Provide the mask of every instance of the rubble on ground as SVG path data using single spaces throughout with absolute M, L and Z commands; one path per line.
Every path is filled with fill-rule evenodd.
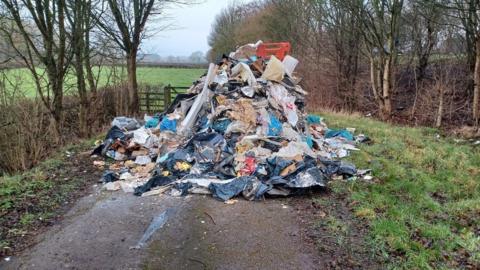
M 256 200 L 269 196 L 286 196 L 300 193 L 307 189 L 326 186 L 327 182 L 334 177 L 350 178 L 359 174 L 354 165 L 340 160 L 356 149 L 356 144 L 369 139 L 363 135 L 353 136 L 354 129 L 333 130 L 328 128 L 320 116 L 305 114 L 305 101 L 309 93 L 302 89 L 295 74 L 298 60 L 289 55 L 271 55 L 260 57 L 255 54 L 260 43 L 244 45 L 217 64 L 210 64 L 207 74 L 194 83 L 186 93 L 178 95 L 166 110 L 153 116 L 145 116 L 144 121 L 123 117 L 115 118 L 105 140 L 93 151 L 92 155 L 114 159 L 114 163 L 108 166 L 102 161 L 94 161 L 94 165 L 105 169 L 103 181 L 107 190 L 122 190 L 139 196 L 154 195 L 168 192 L 176 197 L 188 194 L 212 194 L 215 198 L 227 202 L 235 196 L 241 195 L 248 200 Z

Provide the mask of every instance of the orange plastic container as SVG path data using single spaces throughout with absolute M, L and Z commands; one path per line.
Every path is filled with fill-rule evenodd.
M 260 44 L 257 48 L 257 57 L 261 57 L 265 59 L 269 59 L 271 55 L 275 55 L 279 60 L 283 60 L 286 55 L 290 53 L 291 45 L 289 42 L 281 42 L 277 43 L 264 43 Z

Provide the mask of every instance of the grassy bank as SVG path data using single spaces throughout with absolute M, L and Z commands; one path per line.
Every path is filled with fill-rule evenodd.
M 163 84 L 170 84 L 174 86 L 189 86 L 205 72 L 205 69 L 191 68 L 173 68 L 151 67 L 137 67 L 137 78 L 139 83 L 144 84 L 158 85 Z M 36 95 L 35 85 L 30 73 L 27 68 L 19 68 L 15 69 L 9 70 L 6 73 L 8 80 L 11 84 L 7 84 L 7 90 L 20 89 L 22 95 L 33 97 Z M 93 72 L 98 79 L 98 87 L 101 87 L 114 84 L 126 78 L 126 69 L 121 67 L 116 67 L 114 72 L 112 67 L 103 67 L 100 69 L 97 67 L 93 67 Z M 69 73 L 65 81 L 65 91 L 68 93 L 74 93 L 74 89 L 76 84 L 75 74 Z M 40 68 L 38 72 L 42 72 Z
M 57 221 L 63 212 L 71 206 L 75 199 L 84 194 L 86 187 L 99 180 L 101 172 L 93 169 L 88 154 L 95 138 L 62 148 L 59 152 L 29 171 L 9 176 L 0 176 L 0 257 L 12 254 L 14 251 L 18 251 L 31 244 L 34 237 L 37 233 L 41 232 L 44 227 Z
M 434 129 L 401 127 L 362 117 L 320 113 L 330 127 L 356 127 L 358 132 L 365 133 L 374 140 L 372 145 L 362 145 L 361 150 L 353 154 L 350 158 L 359 168 L 371 168 L 378 182 L 374 184 L 368 184 L 359 180 L 344 184 L 335 184 L 334 189 L 340 192 L 348 191 L 355 217 L 368 220 L 370 243 L 392 268 L 407 269 L 423 269 L 474 268 L 480 266 L 480 168 L 480 147 L 466 142 L 457 142 L 452 138 L 437 138 L 438 131 Z

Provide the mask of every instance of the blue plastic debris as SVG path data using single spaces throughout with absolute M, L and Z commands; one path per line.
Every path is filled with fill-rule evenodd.
M 313 148 L 313 137 L 309 135 L 304 138 L 305 140 L 305 141 L 310 148 Z
M 320 124 L 321 120 L 322 120 L 320 116 L 316 115 L 309 114 L 306 118 L 308 124 Z
M 152 128 L 156 127 L 159 123 L 160 121 L 158 117 L 153 117 L 149 119 L 145 124 L 145 128 Z
M 348 131 L 344 129 L 340 130 L 338 130 L 328 129 L 325 134 L 325 138 L 342 137 L 348 140 L 353 141 L 354 139 L 353 135 Z
M 197 124 L 199 128 L 203 130 L 204 129 L 208 128 L 209 124 L 209 120 L 207 116 L 204 116 L 199 119 Z
M 176 131 L 177 120 L 175 119 L 171 120 L 167 118 L 169 117 L 164 117 L 161 122 L 160 125 L 160 131 L 169 130 L 173 132 L 177 132 Z
M 214 131 L 224 134 L 228 126 L 232 121 L 228 119 L 223 119 L 221 120 L 215 121 L 212 126 L 212 128 Z
M 233 179 L 232 181 L 224 183 L 210 183 L 209 189 L 212 193 L 214 197 L 222 201 L 226 201 L 239 194 L 246 188 L 247 184 L 255 178 L 251 176 L 244 176 Z
M 268 128 L 268 136 L 278 136 L 281 134 L 282 130 L 282 125 L 278 118 L 272 113 L 269 114 L 270 122 Z

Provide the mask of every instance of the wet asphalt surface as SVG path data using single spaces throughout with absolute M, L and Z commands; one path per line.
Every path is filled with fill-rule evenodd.
M 185 197 L 173 197 L 169 195 L 138 197 L 121 192 L 107 192 L 94 188 L 91 194 L 81 199 L 67 214 L 61 223 L 53 226 L 45 233 L 38 236 L 38 244 L 7 261 L 0 262 L 0 269 L 316 269 L 313 248 L 302 240 L 295 210 L 287 204 L 288 200 L 274 199 L 257 202 L 250 202 L 240 199 L 234 205 L 228 205 L 218 201 L 209 196 L 194 195 Z M 139 249 L 132 249 L 139 241 L 154 218 L 166 212 L 166 223 L 154 233 L 145 246 Z

